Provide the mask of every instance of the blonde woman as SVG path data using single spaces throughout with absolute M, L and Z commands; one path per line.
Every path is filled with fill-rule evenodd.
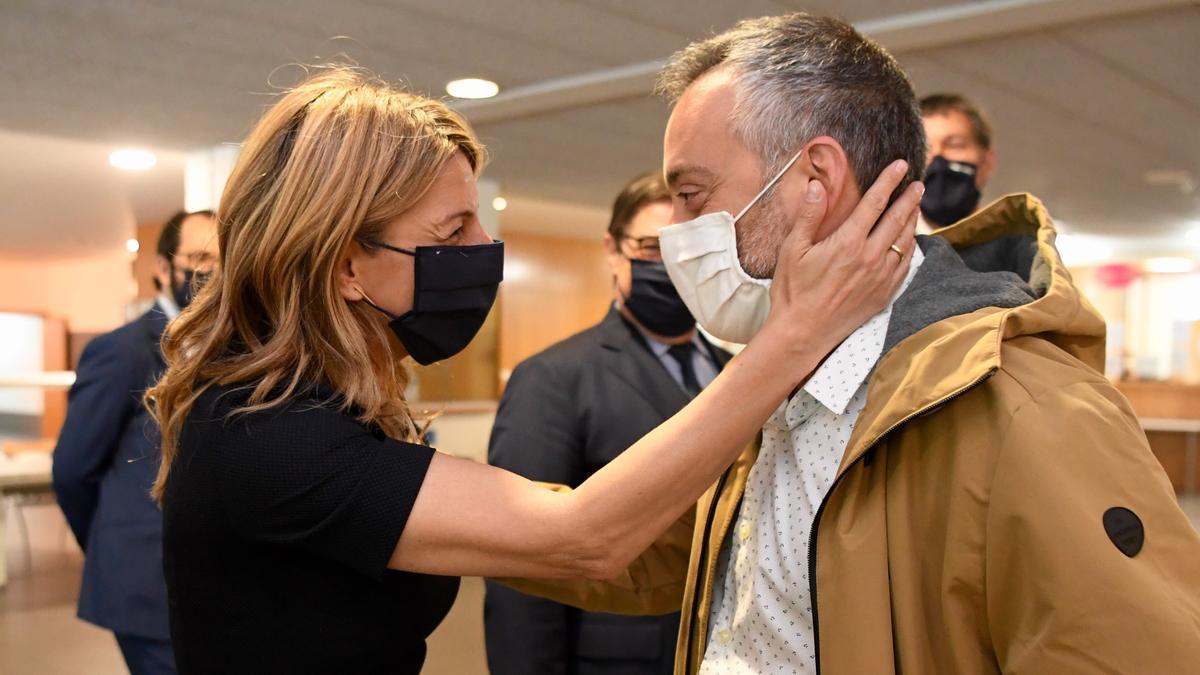
M 169 369 L 147 396 L 162 428 L 163 463 L 153 492 L 164 506 L 164 559 L 176 656 L 180 673 L 419 673 L 426 640 L 454 601 L 460 575 L 561 578 L 614 576 L 694 503 L 774 410 L 841 340 L 884 305 L 909 267 L 919 186 L 910 187 L 881 218 L 882 207 L 903 178 L 902 166 L 886 171 L 837 235 L 815 245 L 809 240 L 826 207 L 819 183 L 798 186 L 807 199 L 780 256 L 768 322 L 742 354 L 693 402 L 573 492 L 560 495 L 499 469 L 444 455 L 422 444 L 404 398 L 406 355 L 426 364 L 451 355 L 470 342 L 492 303 L 502 272 L 502 243 L 491 241 L 480 225 L 475 181 L 485 154 L 464 120 L 440 103 L 390 88 L 353 72 L 335 69 L 312 78 L 278 100 L 251 132 L 218 209 L 221 271 L 170 329 L 162 344 Z M 784 177 L 777 189 L 796 190 Z

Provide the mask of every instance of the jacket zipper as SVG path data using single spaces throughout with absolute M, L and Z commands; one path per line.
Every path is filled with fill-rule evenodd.
M 692 607 L 692 624 L 689 629 L 685 646 L 685 673 L 692 673 L 692 658 L 693 634 L 697 627 L 698 619 L 699 601 L 703 591 L 704 585 L 700 583 L 706 569 L 706 556 L 709 552 L 709 541 L 715 518 L 715 513 L 719 504 L 719 497 L 730 474 L 734 471 L 733 466 L 721 475 L 716 488 L 711 505 L 705 517 L 705 530 L 703 536 L 701 553 L 698 561 L 703 568 L 698 567 L 698 573 L 697 582 L 693 592 Z
M 830 498 L 843 478 L 850 473 L 850 469 L 867 457 L 877 443 L 899 427 L 916 417 L 946 404 L 982 383 L 995 374 L 997 368 L 993 367 L 974 381 L 925 408 L 912 412 L 889 427 L 857 458 L 834 480 L 817 510 L 810 533 L 809 544 L 809 571 L 810 601 L 813 624 L 813 640 L 816 670 L 816 675 L 821 673 L 816 567 L 816 547 L 818 527 L 823 513 Z

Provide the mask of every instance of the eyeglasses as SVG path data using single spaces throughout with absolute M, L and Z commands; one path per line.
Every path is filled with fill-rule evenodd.
M 627 241 L 633 243 L 633 250 L 637 258 L 645 260 L 658 261 L 662 261 L 662 255 L 660 245 L 659 237 L 655 236 L 648 237 L 623 237 L 621 241 Z
M 216 264 L 218 260 L 217 256 L 207 251 L 196 251 L 187 253 L 179 253 L 173 256 L 175 261 L 184 263 L 185 268 L 196 269 L 210 267 Z

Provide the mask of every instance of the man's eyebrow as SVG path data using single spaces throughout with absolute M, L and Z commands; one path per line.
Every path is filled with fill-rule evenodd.
M 666 181 L 669 186 L 674 186 L 683 175 L 687 174 L 694 175 L 705 178 L 710 178 L 714 176 L 712 171 L 700 165 L 683 165 L 671 169 L 666 176 Z

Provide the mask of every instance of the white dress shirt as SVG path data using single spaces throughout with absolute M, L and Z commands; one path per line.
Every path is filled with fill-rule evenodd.
M 715 379 L 719 371 L 708 346 L 702 339 L 698 331 L 691 342 L 693 346 L 692 357 L 693 369 L 700 387 L 704 388 Z M 681 365 L 674 357 L 669 354 L 670 346 L 655 340 L 639 327 L 651 350 L 676 382 L 683 388 L 683 378 Z
M 738 517 L 720 554 L 710 621 L 709 641 L 700 670 L 702 675 L 763 675 L 812 673 L 816 672 L 814 636 L 809 579 L 809 539 L 815 515 L 831 486 L 858 417 L 866 402 L 867 381 L 881 355 L 895 299 L 906 289 L 925 257 L 917 248 L 907 277 L 887 307 L 856 330 L 825 360 L 800 391 L 779 407 L 763 428 L 762 447 L 749 475 Z
M 165 292 L 160 292 L 157 298 L 157 304 L 160 310 L 167 316 L 168 320 L 173 320 L 179 316 L 181 310 L 173 299 Z

